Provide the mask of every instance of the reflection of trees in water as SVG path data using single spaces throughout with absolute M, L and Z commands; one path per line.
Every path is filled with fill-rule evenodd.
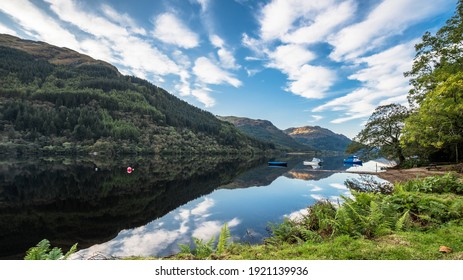
M 198 197 L 208 194 L 218 187 L 230 182 L 238 175 L 261 161 L 253 159 L 246 160 L 234 158 L 203 157 L 197 158 L 157 158 L 150 158 L 92 159 L 71 159 L 49 160 L 41 159 L 3 162 L 0 169 L 0 258 L 22 258 L 25 251 L 43 238 L 47 238 L 56 246 L 66 248 L 79 241 L 79 250 L 114 238 L 120 230 L 143 225 Z M 133 173 L 127 174 L 126 169 L 128 165 L 136 169 Z

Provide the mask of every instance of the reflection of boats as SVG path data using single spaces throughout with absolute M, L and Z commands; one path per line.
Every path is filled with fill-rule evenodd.
M 311 165 L 309 166 L 313 169 L 321 169 L 321 165 Z
M 268 164 L 270 166 L 287 166 L 287 162 L 275 161 L 269 161 Z
M 344 159 L 344 164 L 351 164 L 362 165 L 362 160 L 360 160 L 357 156 L 353 155 L 350 156 L 346 159 Z
M 320 166 L 322 163 L 324 161 L 318 158 L 313 158 L 312 161 L 304 161 L 303 164 L 305 165 L 316 166 Z

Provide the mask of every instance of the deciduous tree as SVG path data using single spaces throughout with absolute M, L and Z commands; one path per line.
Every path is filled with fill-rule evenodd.
M 381 154 L 395 157 L 401 162 L 405 159 L 402 148 L 400 144 L 400 139 L 405 119 L 408 117 L 409 113 L 408 109 L 404 106 L 397 104 L 390 104 L 377 107 L 366 123 L 365 128 L 361 130 L 354 140 L 360 143 L 368 146 L 372 148 L 378 148 Z

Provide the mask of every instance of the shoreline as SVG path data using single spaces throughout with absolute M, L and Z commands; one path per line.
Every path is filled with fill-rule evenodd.
M 439 170 L 427 170 L 426 167 L 415 167 L 417 168 L 403 169 L 388 169 L 383 172 L 351 172 L 358 174 L 366 174 L 375 175 L 382 179 L 386 180 L 392 183 L 399 183 L 415 179 L 438 175 L 444 175 L 452 171 L 443 167 Z

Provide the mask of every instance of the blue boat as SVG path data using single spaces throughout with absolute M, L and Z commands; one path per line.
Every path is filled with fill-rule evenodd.
M 346 159 L 344 159 L 344 164 L 356 164 L 360 165 L 362 164 L 362 160 L 360 160 L 357 156 L 353 155 L 350 156 Z
M 273 161 L 269 161 L 268 164 L 270 166 L 287 166 L 287 162 Z

